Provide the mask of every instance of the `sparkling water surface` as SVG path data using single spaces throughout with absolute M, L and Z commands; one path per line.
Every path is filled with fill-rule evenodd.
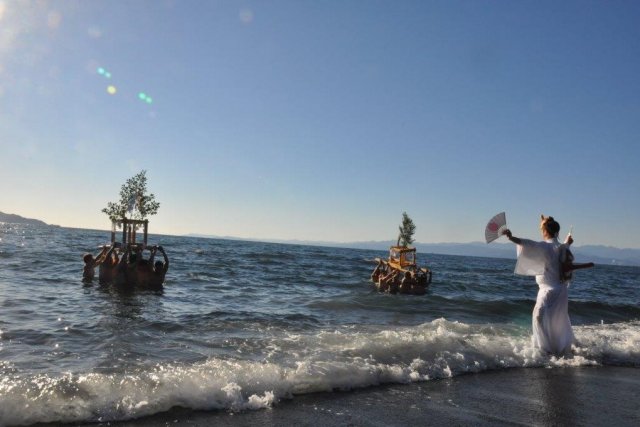
M 385 383 L 423 381 L 471 372 L 512 367 L 601 364 L 640 366 L 640 267 L 602 266 L 576 272 L 570 291 L 570 315 L 578 341 L 572 358 L 557 359 L 537 354 L 530 344 L 530 322 L 537 289 L 534 278 L 513 276 L 514 260 L 427 254 L 418 254 L 418 262 L 433 269 L 433 283 L 425 296 L 380 294 L 369 281 L 374 258 L 387 256 L 378 251 L 152 235 L 148 242 L 165 246 L 171 263 L 163 291 L 118 290 L 108 286 L 81 283 L 82 255 L 107 242 L 108 232 L 0 223 L 0 425 L 53 421 L 92 421 L 124 419 L 152 414 L 180 406 L 196 409 L 250 409 L 268 406 L 278 399 L 309 392 L 356 388 Z

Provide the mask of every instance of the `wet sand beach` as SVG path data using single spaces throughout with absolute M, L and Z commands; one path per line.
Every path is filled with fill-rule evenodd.
M 581 367 L 577 368 L 522 368 L 465 375 L 449 379 L 410 384 L 381 386 L 345 392 L 320 393 L 297 396 L 291 400 L 283 400 L 270 409 L 232 413 L 225 411 L 206 412 L 177 409 L 148 418 L 109 424 L 120 427 L 146 427 L 162 425 L 217 426 L 246 426 L 250 425 L 271 426 L 397 426 L 420 425 L 506 425 L 640 426 L 640 369 L 620 367 Z

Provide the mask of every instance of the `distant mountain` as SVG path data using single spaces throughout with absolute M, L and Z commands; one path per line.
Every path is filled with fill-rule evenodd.
M 469 256 L 503 258 L 516 259 L 516 246 L 509 243 L 499 243 L 495 242 L 488 245 L 483 242 L 459 243 L 443 243 L 429 244 L 416 242 L 415 246 L 419 252 L 426 253 Z M 575 262 L 593 262 L 597 264 L 640 266 L 640 249 L 622 249 L 613 247 L 593 245 L 572 246 L 571 250 L 575 257 Z M 393 242 L 366 242 L 345 244 L 346 246 L 356 248 L 386 250 Z
M 0 222 L 9 223 L 21 224 L 42 225 L 46 226 L 47 224 L 45 222 L 35 219 L 26 218 L 18 215 L 12 214 L 7 214 L 0 211 Z
M 428 253 L 450 255 L 516 259 L 516 247 L 511 243 L 501 243 L 495 242 L 488 244 L 481 242 L 459 243 L 422 243 L 416 242 L 415 246 L 420 253 Z M 587 245 L 583 246 L 573 246 L 572 250 L 576 262 L 593 262 L 597 264 L 640 266 L 640 249 L 622 249 L 606 246 Z M 334 242 L 298 240 L 261 239 L 259 240 L 275 243 L 294 244 L 314 246 L 324 246 L 346 248 L 386 251 L 397 241 L 378 241 L 350 242 L 344 243 Z M 192 237 L 215 238 L 233 240 L 255 241 L 257 239 L 244 239 L 222 236 L 201 235 L 191 234 Z
M 614 264 L 640 266 L 640 249 L 632 249 L 628 248 L 624 249 L 600 245 L 583 245 L 573 251 L 577 256 L 578 251 L 585 259 L 590 259 L 597 263 L 608 264 Z

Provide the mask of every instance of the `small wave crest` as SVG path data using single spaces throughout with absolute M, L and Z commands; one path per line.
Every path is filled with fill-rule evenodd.
M 305 334 L 282 333 L 265 340 L 261 361 L 216 357 L 193 364 L 160 364 L 122 373 L 68 373 L 60 376 L 40 375 L 22 375 L 6 365 L 2 370 L 4 374 L 0 382 L 0 425 L 15 425 L 48 422 L 112 421 L 143 417 L 181 407 L 197 410 L 248 410 L 269 407 L 279 400 L 306 393 L 352 389 L 387 383 L 405 383 L 451 377 L 462 374 L 517 367 L 612 365 L 640 366 L 640 321 L 574 327 L 579 344 L 569 358 L 546 357 L 532 347 L 528 329 L 513 325 L 493 324 L 468 324 L 438 319 L 420 326 L 379 330 L 349 327 L 339 330 Z

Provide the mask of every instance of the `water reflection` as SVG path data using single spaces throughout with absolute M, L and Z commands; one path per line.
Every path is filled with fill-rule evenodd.
M 525 375 L 531 376 L 534 380 L 528 381 L 528 386 L 522 389 L 529 399 L 541 402 L 541 408 L 540 415 L 543 419 L 538 419 L 530 420 L 535 424 L 540 423 L 544 425 L 578 425 L 582 424 L 577 415 L 576 408 L 580 407 L 580 398 L 576 381 L 576 370 L 571 368 L 559 368 L 552 369 L 524 371 Z M 538 375 L 543 372 L 545 375 Z

